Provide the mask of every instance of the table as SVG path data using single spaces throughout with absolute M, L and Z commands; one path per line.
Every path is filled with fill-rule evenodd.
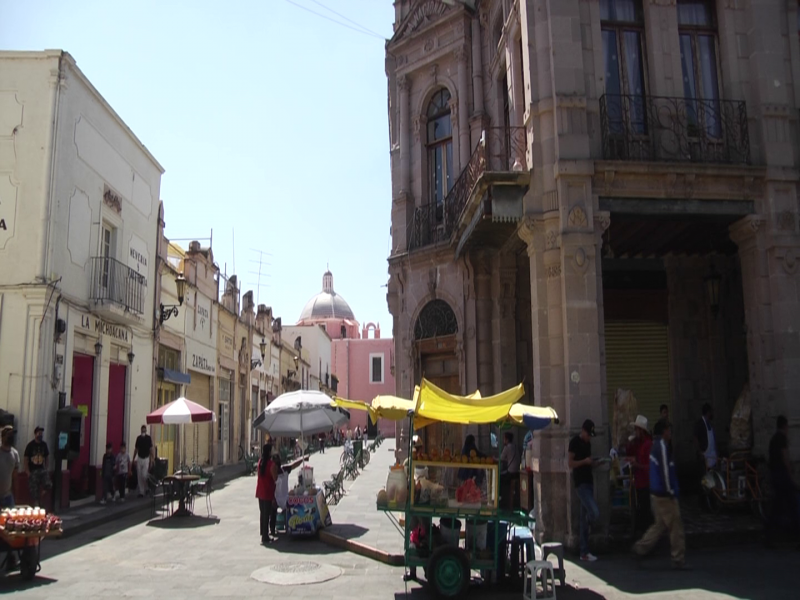
M 319 529 L 330 526 L 332 522 L 324 495 L 320 489 L 316 495 L 302 496 L 288 496 L 286 506 L 286 524 L 287 532 L 292 536 L 314 536 Z
M 191 483 L 199 480 L 201 478 L 197 475 L 187 474 L 177 474 L 167 477 L 163 480 L 165 481 L 173 482 L 178 484 L 179 492 L 179 505 L 177 511 L 173 512 L 173 516 L 183 517 L 184 516 L 191 516 L 193 513 L 186 506 L 186 499 L 191 491 Z

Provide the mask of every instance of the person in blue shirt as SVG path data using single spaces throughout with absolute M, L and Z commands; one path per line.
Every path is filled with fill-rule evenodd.
M 685 543 L 684 530 L 679 507 L 679 492 L 677 476 L 670 445 L 671 439 L 671 424 L 662 420 L 655 425 L 655 438 L 650 455 L 650 482 L 651 504 L 655 522 L 634 546 L 633 551 L 640 556 L 645 556 L 650 553 L 665 533 L 669 532 L 673 568 L 681 570 L 685 569 Z

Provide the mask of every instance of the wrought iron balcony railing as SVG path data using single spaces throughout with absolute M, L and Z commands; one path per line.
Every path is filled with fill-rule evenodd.
M 743 101 L 693 99 L 689 98 L 607 94 L 600 98 L 601 127 L 604 158 L 608 160 L 657 161 L 729 164 L 750 164 L 750 150 L 746 105 Z
M 92 277 L 91 300 L 100 303 L 113 303 L 129 311 L 140 315 L 144 314 L 146 293 L 146 278 L 136 271 L 116 259 L 103 257 L 92 257 Z
M 449 238 L 455 229 L 466 207 L 475 186 L 485 172 L 510 172 L 527 170 L 526 159 L 526 147 L 527 139 L 524 127 L 503 127 L 484 130 L 480 141 L 474 150 L 467 165 L 462 171 L 442 203 L 432 203 L 416 207 L 413 218 L 410 243 L 411 250 L 438 243 Z

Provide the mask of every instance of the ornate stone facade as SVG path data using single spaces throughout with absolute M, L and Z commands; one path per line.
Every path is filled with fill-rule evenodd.
M 597 3 L 548 0 L 482 1 L 475 12 L 461 3 L 397 0 L 395 35 L 386 48 L 393 164 L 392 245 L 387 299 L 394 322 L 399 394 L 408 398 L 422 375 L 439 377 L 456 391 L 492 393 L 524 380 L 528 401 L 554 407 L 561 423 L 535 435 L 537 532 L 548 539 L 575 543 L 578 530 L 578 507 L 567 466 L 567 444 L 586 417 L 598 424 L 593 453 L 606 454 L 614 385 L 630 386 L 640 398 L 640 410 L 654 420 L 653 398 L 663 397 L 671 409 L 680 457 L 687 458 L 692 425 L 705 401 L 714 405 L 720 437 L 745 381 L 751 385 L 756 452 L 763 452 L 778 413 L 789 417 L 794 460 L 800 459 L 800 328 L 798 196 L 797 110 L 800 106 L 800 38 L 782 33 L 785 23 L 797 23 L 797 5 L 781 2 L 710 2 L 708 34 L 715 40 L 719 61 L 719 93 L 711 99 L 684 99 L 680 44 L 681 28 L 675 1 L 641 1 L 642 78 L 651 97 L 609 88 L 601 49 L 616 25 L 602 22 Z M 665 332 L 654 363 L 642 367 L 643 377 L 619 376 L 644 342 L 629 333 L 634 323 Z M 419 317 L 431 302 L 448 305 L 456 327 L 440 337 L 415 336 Z M 450 147 L 432 137 L 428 102 L 443 87 L 450 94 Z M 607 524 L 609 494 L 607 474 L 599 473 L 594 489 Z M 442 171 L 452 169 L 444 194 L 437 191 Z M 452 356 L 455 368 L 438 372 L 431 357 L 445 365 Z M 525 143 L 520 154 L 511 149 L 517 130 Z M 459 174 L 469 172 L 467 190 Z M 506 162 L 491 159 L 505 151 Z

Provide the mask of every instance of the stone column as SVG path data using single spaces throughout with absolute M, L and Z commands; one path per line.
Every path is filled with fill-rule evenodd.
M 411 157 L 410 135 L 411 129 L 409 95 L 409 91 L 411 83 L 409 76 L 403 75 L 398 78 L 397 83 L 399 90 L 399 107 L 400 117 L 399 124 L 401 175 L 401 180 L 400 191 L 410 195 L 411 189 L 410 165 Z
M 775 427 L 775 417 L 781 413 L 789 419 L 790 427 L 795 433 L 800 427 L 800 404 L 794 400 L 800 395 L 800 301 L 797 294 L 797 276 L 800 265 L 800 252 L 795 235 L 778 235 L 760 215 L 754 215 L 735 223 L 731 228 L 731 237 L 738 246 L 741 263 L 746 327 L 755 452 L 764 453 Z M 795 218 L 792 214 L 792 223 L 787 220 L 782 225 L 796 229 Z M 800 459 L 798 451 L 793 449 L 793 461 Z
M 491 395 L 494 391 L 492 343 L 492 301 L 491 274 L 492 266 L 490 257 L 483 253 L 479 253 L 472 256 L 472 261 L 474 270 L 475 290 L 477 356 L 478 378 L 478 388 L 482 395 Z
M 515 317 L 516 297 L 516 257 L 511 254 L 496 254 L 492 259 L 491 285 L 493 302 L 492 307 L 492 344 L 494 393 L 498 393 L 518 384 L 516 368 L 516 321 Z M 530 386 L 530 381 L 525 383 Z
M 522 68 L 522 58 L 520 52 L 520 46 L 514 35 L 510 35 L 506 45 L 506 67 L 508 90 L 508 96 L 510 100 L 510 124 L 512 127 L 521 126 L 523 122 L 524 110 L 523 105 L 525 96 L 522 84 L 521 70 Z
M 472 57 L 473 100 L 474 104 L 474 112 L 479 114 L 484 112 L 483 81 L 481 43 L 481 24 L 478 17 L 472 19 L 471 25 L 472 41 L 471 53 Z
M 471 154 L 470 133 L 468 120 L 469 114 L 468 102 L 469 92 L 468 57 L 469 57 L 468 48 L 460 48 L 455 51 L 455 56 L 458 66 L 458 119 L 459 141 L 460 170 L 465 169 Z

